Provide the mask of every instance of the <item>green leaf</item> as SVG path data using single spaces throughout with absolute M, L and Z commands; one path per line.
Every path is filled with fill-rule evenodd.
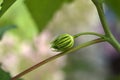
M 0 14 L 0 18 L 7 10 L 16 0 L 3 0 L 2 4 L 1 5 L 2 9 L 1 7 Z
M 0 67 L 0 80 L 10 80 L 11 78 L 10 73 L 5 71 Z
M 34 1 L 30 0 L 25 0 L 25 3 L 27 7 L 31 14 L 31 15 L 33 18 L 38 27 L 39 31 L 41 32 L 52 18 L 56 11 L 61 7 L 64 2 L 68 2 L 72 0 L 32 0 Z
M 9 72 L 6 71 L 1 68 L 1 63 L 0 65 L 0 80 L 11 80 L 12 78 Z M 22 79 L 16 79 L 19 80 L 24 80 Z
M 3 0 L 0 0 L 0 11 L 1 9 L 1 5 L 3 2 Z
M 1 40 L 5 32 L 11 29 L 13 29 L 17 27 L 14 25 L 10 25 L 12 26 L 8 26 L 0 27 L 0 40 Z
M 120 19 L 120 0 L 105 0 L 106 4 L 117 14 L 117 17 L 118 15 Z

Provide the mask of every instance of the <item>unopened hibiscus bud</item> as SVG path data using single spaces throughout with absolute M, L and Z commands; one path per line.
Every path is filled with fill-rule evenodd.
M 73 48 L 74 42 L 74 37 L 72 35 L 66 34 L 61 34 L 63 35 L 59 35 L 55 40 L 51 42 L 51 48 L 55 49 L 57 51 L 64 51 L 70 49 L 72 46 Z

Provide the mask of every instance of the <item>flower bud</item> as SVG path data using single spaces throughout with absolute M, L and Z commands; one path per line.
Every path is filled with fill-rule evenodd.
M 55 40 L 51 42 L 51 46 L 54 50 L 55 48 L 55 51 L 64 51 L 71 48 L 74 44 L 74 37 L 68 34 L 61 34 L 63 35 L 59 35 Z

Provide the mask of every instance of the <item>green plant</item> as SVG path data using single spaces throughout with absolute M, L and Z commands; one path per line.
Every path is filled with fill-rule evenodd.
M 52 47 L 53 48 L 57 51 L 58 51 L 62 52 L 58 54 L 47 59 L 46 59 L 43 61 L 31 67 L 24 71 L 12 78 L 10 79 L 13 80 L 17 80 L 22 76 L 28 73 L 41 66 L 49 62 L 66 54 L 68 54 L 80 49 L 94 44 L 102 42 L 107 42 L 113 46 L 119 53 L 120 51 L 120 45 L 111 32 L 109 28 L 109 26 L 106 20 L 104 13 L 103 6 L 104 0 L 91 0 L 94 4 L 96 7 L 101 23 L 104 30 L 105 34 L 97 34 L 99 33 L 90 32 L 80 33 L 72 36 L 72 35 L 67 34 L 63 34 L 59 36 L 51 43 Z M 75 47 L 73 47 L 75 37 L 76 38 L 81 36 L 84 35 L 94 35 L 98 37 L 98 39 L 92 40 L 81 44 Z M 1 5 L 3 8 L 0 13 L 0 16 L 4 15 L 3 14 L 9 7 L 11 5 L 16 1 L 14 0 L 10 2 L 12 3 L 8 3 L 7 0 L 3 0 L 6 2 Z M 46 20 L 49 20 L 52 14 L 51 12 L 47 18 L 46 18 L 43 24 L 39 24 L 37 25 L 44 26 L 47 22 Z M 28 4 L 32 4 L 27 0 L 26 1 L 26 2 L 29 7 L 29 8 L 31 12 L 32 7 Z M 34 17 L 37 23 L 39 23 L 39 21 L 37 17 L 35 16 Z M 35 8 L 38 6 L 33 5 L 35 6 L 34 8 L 35 12 L 36 12 Z M 5 6 L 5 3 L 10 5 L 6 6 Z M 32 14 L 35 15 L 36 15 L 37 14 L 33 12 Z M 53 9 L 53 13 L 56 9 L 52 8 Z M 5 75 L 11 76 L 10 75 L 6 73 Z M 44 27 L 40 27 L 40 31 L 42 28 Z M 57 8 L 60 6 L 55 5 L 57 6 Z M 60 4 L 59 5 L 62 3 L 60 1 Z M 35 3 L 37 2 L 36 0 Z M 6 78 L 5 80 L 7 80 Z

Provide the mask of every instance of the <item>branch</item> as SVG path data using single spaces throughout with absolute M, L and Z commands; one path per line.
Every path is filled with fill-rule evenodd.
M 17 75 L 10 80 L 16 80 L 23 76 L 24 75 L 32 71 L 45 64 L 53 60 L 55 60 L 55 59 L 60 57 L 66 54 L 68 54 L 75 51 L 88 46 L 98 43 L 106 41 L 105 40 L 101 38 L 99 38 L 91 41 L 89 41 L 85 43 L 81 44 L 74 48 L 72 48 L 66 51 L 53 56 L 49 58 L 44 60 L 41 62 L 40 62 L 37 64 L 31 67 Z

